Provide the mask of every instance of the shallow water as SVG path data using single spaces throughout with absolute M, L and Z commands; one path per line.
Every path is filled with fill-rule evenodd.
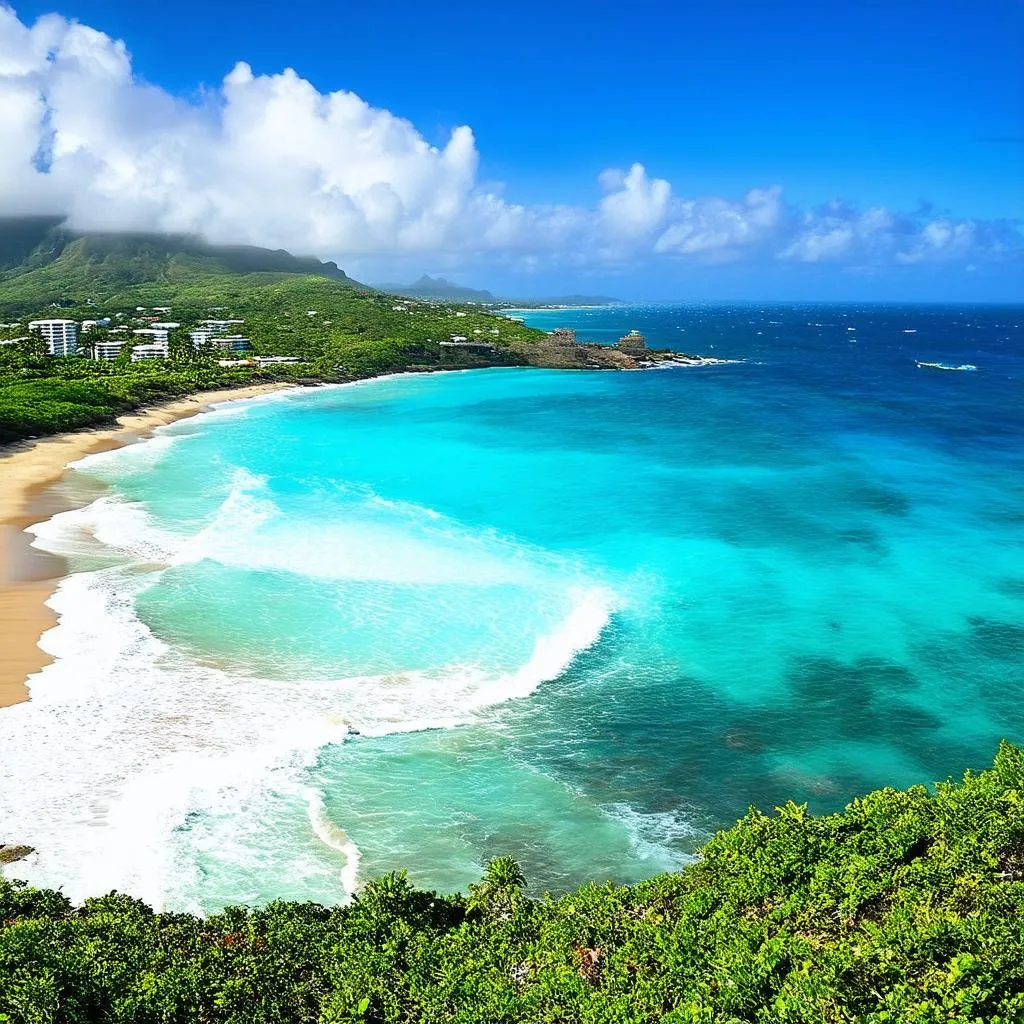
M 148 443 L 82 460 L 80 483 L 108 487 L 102 499 L 36 527 L 38 545 L 67 554 L 76 570 L 54 598 L 62 623 L 43 642 L 59 659 L 34 680 L 32 704 L 0 712 L 1 820 L 42 852 L 22 873 L 78 896 L 123 887 L 165 906 L 203 909 L 282 896 L 337 901 L 360 880 L 402 866 L 422 886 L 464 888 L 493 854 L 517 855 L 536 889 L 559 889 L 590 877 L 633 880 L 685 862 L 710 830 L 732 822 L 752 802 L 766 807 L 792 798 L 824 811 L 871 787 L 934 780 L 987 764 L 1001 736 L 1024 740 L 1024 418 L 1021 308 L 633 307 L 527 314 L 538 326 L 575 325 L 582 336 L 606 342 L 635 327 L 661 345 L 745 359 L 731 366 L 624 373 L 500 370 L 389 379 L 239 403 L 176 425 Z M 971 374 L 917 368 L 914 360 L 978 365 Z

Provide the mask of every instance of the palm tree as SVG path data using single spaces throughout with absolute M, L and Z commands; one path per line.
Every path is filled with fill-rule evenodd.
M 503 856 L 489 860 L 481 882 L 470 886 L 470 896 L 467 909 L 480 911 L 484 916 L 498 920 L 504 920 L 511 916 L 516 904 L 522 899 L 526 881 L 525 877 L 518 862 L 510 856 Z

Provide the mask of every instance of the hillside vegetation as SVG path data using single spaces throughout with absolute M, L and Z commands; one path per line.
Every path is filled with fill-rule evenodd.
M 33 344 L 0 345 L 0 443 L 104 423 L 142 404 L 206 389 L 283 379 L 308 383 L 346 381 L 385 372 L 536 363 L 535 345 L 544 333 L 476 308 L 403 300 L 359 286 L 334 265 L 296 258 L 287 253 L 241 247 L 211 247 L 197 240 L 160 236 L 117 235 L 70 238 L 41 221 L 23 224 L 23 235 L 6 235 L 0 254 L 21 261 L 0 273 L 0 319 L 17 321 L 0 331 L 0 338 L 25 336 L 30 317 L 60 316 L 79 321 L 112 316 L 112 326 L 144 326 L 137 308 L 170 307 L 169 317 L 183 325 L 168 361 L 131 363 L 128 353 L 111 363 L 75 357 L 48 358 Z M 241 319 L 254 354 L 297 357 L 299 364 L 261 369 L 217 366 L 224 352 L 195 352 L 188 340 L 188 328 L 207 318 Z M 481 351 L 443 346 L 453 335 L 492 346 Z
M 317 275 L 366 291 L 333 263 L 323 263 L 317 259 L 296 257 L 285 251 L 246 246 L 213 246 L 196 237 L 152 234 L 78 234 L 43 218 L 0 219 L 0 309 L 8 318 L 34 313 L 54 303 L 64 306 L 106 301 L 136 285 L 151 283 L 158 286 L 182 284 L 213 276 L 260 274 L 271 275 Z
M 466 897 L 415 890 L 401 874 L 369 883 L 347 908 L 281 902 L 257 909 L 232 908 L 206 919 L 158 912 L 124 895 L 110 894 L 74 907 L 60 894 L 0 881 L 0 1019 L 13 1024 L 52 1022 L 375 1022 L 602 1024 L 748 1022 L 810 1024 L 849 1022 L 1012 1024 L 1024 1020 L 1024 763 L 1021 751 L 1004 743 L 991 770 L 934 789 L 882 790 L 854 801 L 842 813 L 818 818 L 790 803 L 770 815 L 753 810 L 733 828 L 716 835 L 687 869 L 629 887 L 592 883 L 560 897 L 530 898 L 514 860 L 498 858 Z

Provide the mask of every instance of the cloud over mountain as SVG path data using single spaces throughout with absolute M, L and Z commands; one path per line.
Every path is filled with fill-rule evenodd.
M 479 155 L 471 128 L 456 126 L 442 146 L 430 145 L 412 124 L 345 91 L 324 94 L 290 68 L 276 75 L 255 75 L 244 62 L 233 67 L 218 88 L 189 103 L 135 77 L 125 43 L 53 14 L 26 26 L 9 7 L 0 11 L 0 213 L 66 213 L 76 227 L 200 232 L 212 241 L 253 243 L 338 258 L 401 258 L 418 254 L 505 259 L 535 265 L 595 263 L 608 266 L 651 259 L 720 263 L 759 260 L 856 265 L 909 264 L 957 260 L 974 264 L 1022 256 L 1020 227 L 1008 222 L 979 222 L 921 210 L 909 214 L 836 202 L 812 211 L 791 207 L 779 186 L 755 187 L 739 198 L 677 196 L 668 180 L 649 176 L 641 164 L 600 174 L 601 196 L 593 206 L 513 204 L 478 180 Z

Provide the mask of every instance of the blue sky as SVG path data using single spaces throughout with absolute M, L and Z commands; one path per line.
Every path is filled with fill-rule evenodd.
M 580 287 L 644 297 L 857 298 L 1024 298 L 1020 253 L 1007 256 L 1007 239 L 1024 216 L 1024 9 L 1019 0 L 843 2 L 719 0 L 715 2 L 564 3 L 327 4 L 180 0 L 173 7 L 113 0 L 67 0 L 59 5 L 20 1 L 13 9 L 26 27 L 51 10 L 127 44 L 134 75 L 191 104 L 207 104 L 237 61 L 248 64 L 257 81 L 291 67 L 320 94 L 351 90 L 370 105 L 410 121 L 425 141 L 443 150 L 456 126 L 469 125 L 475 141 L 474 188 L 533 212 L 559 205 L 592 211 L 610 191 L 602 172 L 643 164 L 647 182 L 664 179 L 672 189 L 662 220 L 640 213 L 652 245 L 643 249 L 631 227 L 628 246 L 583 231 L 582 242 L 601 257 L 562 252 L 554 242 L 531 254 L 519 236 L 504 254 L 498 241 L 484 254 L 451 244 L 363 243 L 339 229 L 336 255 L 372 279 L 438 271 L 480 285 L 551 290 Z M 665 226 L 692 215 L 685 203 L 710 196 L 737 203 L 751 190 L 781 187 L 784 205 L 754 243 L 750 231 L 721 248 L 665 243 Z M 1002 222 L 956 245 L 897 251 L 858 226 L 856 242 L 841 248 L 836 226 L 855 222 L 855 212 L 876 208 L 909 216 L 919 232 L 933 223 Z M 835 240 L 812 250 L 796 245 L 793 223 L 837 199 L 845 203 L 812 229 Z M 310 238 L 312 249 L 330 248 L 332 239 Z

